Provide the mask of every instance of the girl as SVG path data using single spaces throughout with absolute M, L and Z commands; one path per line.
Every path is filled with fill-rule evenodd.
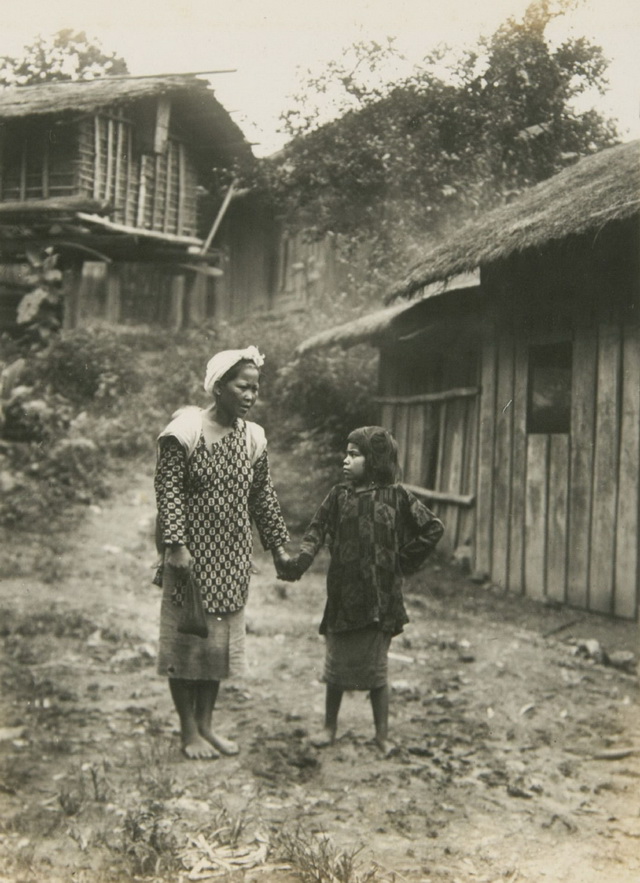
M 299 554 L 279 568 L 282 576 L 291 580 L 301 578 L 326 540 L 331 556 L 327 577 L 327 600 L 319 632 L 326 636 L 326 654 L 323 680 L 327 683 L 324 730 L 311 741 L 319 748 L 334 743 L 342 697 L 345 690 L 368 690 L 372 704 L 376 743 L 383 752 L 387 753 L 388 711 L 387 659 L 391 638 L 401 632 L 408 619 L 402 595 L 402 577 L 419 569 L 442 535 L 444 526 L 424 505 L 395 481 L 397 473 L 397 444 L 392 435 L 381 426 L 367 426 L 355 430 L 349 435 L 343 470 L 345 482 L 334 487 L 322 503 L 304 535 Z

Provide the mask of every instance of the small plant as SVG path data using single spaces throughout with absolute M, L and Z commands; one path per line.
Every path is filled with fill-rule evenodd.
M 347 851 L 341 851 L 334 846 L 327 836 L 314 837 L 298 827 L 294 832 L 280 832 L 278 836 L 279 851 L 285 861 L 290 862 L 301 876 L 304 883 L 373 883 L 379 878 L 375 869 L 361 869 L 356 860 L 363 847 Z

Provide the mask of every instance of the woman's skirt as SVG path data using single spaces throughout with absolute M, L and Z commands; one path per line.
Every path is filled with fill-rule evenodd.
M 160 634 L 157 672 L 165 677 L 190 680 L 220 680 L 244 675 L 246 670 L 245 651 L 245 618 L 244 609 L 233 613 L 206 614 L 208 637 L 203 638 L 178 632 L 177 628 L 180 616 L 181 608 L 172 602 L 173 584 L 167 577 L 172 569 L 164 567 L 163 592 L 160 620 Z
M 323 682 L 343 690 L 370 690 L 385 686 L 387 682 L 388 662 L 388 653 L 392 634 L 369 627 L 346 632 L 330 633 L 326 634 L 326 650 Z

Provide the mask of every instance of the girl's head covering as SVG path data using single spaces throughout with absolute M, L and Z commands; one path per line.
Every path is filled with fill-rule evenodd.
M 264 363 L 264 357 L 255 346 L 250 346 L 244 349 L 226 350 L 218 353 L 210 359 L 207 365 L 204 383 L 204 388 L 207 393 L 212 394 L 215 383 L 222 378 L 235 365 L 241 361 L 251 361 L 257 368 L 261 368 Z
M 363 426 L 354 430 L 349 435 L 347 441 L 358 447 L 365 459 L 365 467 L 367 476 L 372 480 L 382 484 L 390 484 L 396 481 L 398 470 L 398 448 L 397 443 L 392 434 L 382 426 Z

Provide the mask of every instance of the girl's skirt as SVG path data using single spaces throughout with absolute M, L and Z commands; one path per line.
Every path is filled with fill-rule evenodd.
M 204 638 L 180 633 L 177 629 L 181 608 L 172 602 L 173 585 L 168 575 L 172 568 L 164 567 L 163 592 L 160 620 L 160 635 L 157 672 L 165 677 L 190 680 L 220 680 L 244 675 L 246 670 L 245 651 L 245 618 L 244 609 L 233 613 L 206 614 L 208 637 Z
M 392 634 L 380 631 L 375 626 L 344 632 L 326 634 L 326 650 L 324 671 L 322 680 L 329 685 L 345 690 L 371 690 L 387 685 L 388 653 Z

